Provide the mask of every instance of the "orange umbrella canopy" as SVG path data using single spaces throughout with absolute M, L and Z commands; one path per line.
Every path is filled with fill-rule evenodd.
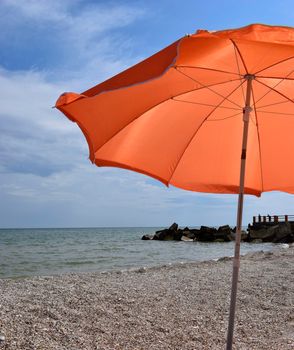
M 294 193 L 294 103 L 294 28 L 255 24 L 239 29 L 210 32 L 203 30 L 182 38 L 149 58 L 81 94 L 62 93 L 55 106 L 81 128 L 88 142 L 91 161 L 98 166 L 112 166 L 133 170 L 153 177 L 167 184 L 193 191 L 217 193 L 239 193 L 239 188 L 243 122 L 247 77 L 252 75 L 251 108 L 248 136 L 245 182 L 245 193 L 259 195 L 265 191 L 277 190 Z

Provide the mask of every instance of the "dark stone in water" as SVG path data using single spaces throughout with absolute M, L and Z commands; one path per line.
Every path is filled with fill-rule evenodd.
M 278 225 L 274 226 L 272 226 L 267 228 L 265 227 L 258 230 L 250 230 L 250 239 L 256 240 L 257 239 L 261 239 L 261 240 L 269 242 L 272 241 L 275 234 L 276 230 L 278 227 Z
M 173 231 L 177 231 L 178 229 L 178 224 L 177 223 L 173 223 L 169 228 L 168 230 Z
M 215 233 L 217 232 L 216 228 L 211 227 L 201 226 L 200 231 L 200 233 L 198 239 L 200 241 L 206 242 L 210 242 L 214 241 L 215 237 Z
M 142 236 L 142 240 L 152 240 L 154 236 L 150 234 L 146 234 Z
M 272 223 L 268 224 L 262 223 L 256 223 L 249 226 L 248 231 L 248 242 L 254 241 L 255 242 L 257 241 L 279 243 L 290 243 L 294 242 L 294 234 L 290 222 L 280 222 L 278 223 Z
M 199 230 L 188 229 L 187 226 L 183 231 L 183 236 L 184 236 L 190 239 L 194 240 L 197 236 L 197 234 L 201 231 Z
M 173 240 L 173 231 L 172 231 L 168 229 L 163 229 L 165 230 L 156 231 L 156 232 L 153 238 L 155 240 Z
M 181 241 L 189 242 L 194 240 L 188 237 L 183 235 L 181 238 Z
M 214 235 L 216 240 L 221 241 L 227 242 L 231 241 L 232 238 L 231 233 L 232 235 L 232 231 L 229 225 L 223 225 L 225 226 L 220 226 L 217 231 Z
M 155 240 L 165 240 L 163 241 L 170 240 L 175 240 L 180 241 L 182 236 L 182 230 L 178 229 L 178 224 L 174 223 L 167 229 L 165 229 L 157 231 L 156 232 L 153 238 Z
M 180 229 L 176 230 L 178 231 L 173 231 L 173 239 L 177 241 L 180 241 L 181 240 L 183 235 L 183 231 Z
M 283 223 L 280 223 L 276 229 L 275 232 L 275 240 L 280 241 L 280 240 L 285 238 L 290 235 L 291 235 L 292 231 L 291 229 L 291 225 L 287 222 Z

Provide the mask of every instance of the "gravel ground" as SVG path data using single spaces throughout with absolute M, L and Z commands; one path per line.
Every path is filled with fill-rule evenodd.
M 158 350 L 163 349 L 182 350 L 205 349 L 224 349 L 227 324 L 232 265 L 231 259 L 225 258 L 216 262 L 192 263 L 122 272 L 73 274 L 49 277 L 38 277 L 18 280 L 6 279 L 0 280 L 0 333 L 5 336 L 5 341 L 0 343 L 0 349 L 12 349 L 25 350 L 29 349 L 106 350 Z M 249 254 L 242 258 L 240 275 L 234 349 L 259 350 L 275 350 L 294 349 L 294 323 L 293 300 L 294 272 L 294 248 L 292 244 L 288 249 L 276 248 L 273 252 Z

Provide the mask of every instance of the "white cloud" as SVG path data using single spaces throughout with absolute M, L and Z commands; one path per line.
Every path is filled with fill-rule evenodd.
M 154 225 L 155 221 L 162 224 L 166 221 L 164 212 L 177 210 L 183 204 L 174 200 L 177 196 L 173 191 L 157 185 L 147 184 L 148 178 L 142 175 L 117 169 L 103 168 L 97 168 L 85 163 L 85 165 L 78 165 L 70 171 L 67 170 L 50 175 L 46 177 L 30 174 L 4 173 L 0 174 L 1 185 L 0 189 L 3 199 L 0 212 L 0 222 L 10 226 L 18 226 L 14 215 L 9 216 L 9 212 L 17 213 L 21 212 L 22 208 L 26 208 L 28 221 L 34 223 L 36 209 L 43 208 L 41 215 L 45 226 L 59 225 L 64 226 L 73 226 L 78 224 L 83 226 L 107 226 L 124 224 L 129 226 L 136 225 Z M 52 224 L 52 218 L 60 215 L 60 213 L 64 213 L 57 223 Z M 181 191 L 179 197 L 184 196 Z
M 43 73 L 35 71 L 20 71 L 14 72 L 5 70 L 0 68 L 0 93 L 2 97 L 1 110 L 1 115 L 15 120 L 24 121 L 31 124 L 30 127 L 37 126 L 51 130 L 57 130 L 67 132 L 71 129 L 64 122 L 63 118 L 56 118 L 57 113 L 52 109 L 58 96 L 59 92 L 65 90 L 61 83 L 57 84 L 46 81 L 45 75 Z
M 36 0 L 5 0 L 0 6 L 3 13 L 0 29 L 4 34 L 0 40 L 11 46 L 14 42 L 10 37 L 11 33 L 15 33 L 14 40 L 28 31 L 27 35 L 20 39 L 20 45 L 38 45 L 38 40 L 42 50 L 42 54 L 46 55 L 47 50 L 55 64 L 54 69 L 42 71 L 56 81 L 68 80 L 72 84 L 67 86 L 80 91 L 89 88 L 89 84 L 95 84 L 116 73 L 138 59 L 133 57 L 128 57 L 128 52 L 131 46 L 131 39 L 121 33 L 120 29 L 128 26 L 144 16 L 144 7 L 111 3 L 107 4 L 99 2 L 95 3 L 89 3 L 81 1 L 62 1 L 54 0 L 50 1 Z M 40 70 L 40 64 L 38 60 L 34 63 L 32 58 L 32 68 L 36 65 Z M 119 54 L 124 51 L 123 60 Z M 35 51 L 38 52 L 38 46 Z
M 67 31 L 66 34 L 74 33 L 79 35 L 81 39 L 86 40 L 99 33 L 102 33 L 111 29 L 119 27 L 123 27 L 133 22 L 136 17 L 143 15 L 143 8 L 125 5 L 98 3 L 91 3 L 75 0 L 53 0 L 49 1 L 45 0 L 2 0 L 2 5 L 9 9 L 13 10 L 15 21 L 22 20 L 26 18 L 37 23 L 44 25 L 55 25 Z M 65 35 L 65 39 L 68 37 Z
M 78 128 L 74 123 L 70 122 L 57 110 L 52 108 L 59 93 L 64 90 L 61 84 L 56 84 L 47 81 L 44 75 L 39 72 L 24 71 L 16 72 L 10 72 L 0 68 L 0 92 L 2 99 L 0 114 L 0 129 L 1 133 L 0 146 L 0 160 L 2 172 L 22 174 L 37 174 L 43 177 L 66 169 L 71 170 L 79 159 L 88 155 L 88 148 L 83 136 Z M 23 190 L 23 195 L 31 193 Z M 8 183 L 13 181 L 7 178 Z
M 28 20 L 36 24 L 35 31 L 30 34 L 39 35 L 41 41 L 51 40 L 51 36 L 57 36 L 59 42 L 49 49 L 55 51 L 57 56 L 61 53 L 65 44 L 68 64 L 63 70 L 58 66 L 50 70 L 46 69 L 35 69 L 12 71 L 0 67 L 0 92 L 2 99 L 0 115 L 2 137 L 0 141 L 0 158 L 2 171 L 13 171 L 26 174 L 30 173 L 44 176 L 61 171 L 67 167 L 71 171 L 82 157 L 87 158 L 88 148 L 83 136 L 77 126 L 69 121 L 57 110 L 51 108 L 60 94 L 65 91 L 80 91 L 91 86 L 89 81 L 93 79 L 92 86 L 102 80 L 104 74 L 112 74 L 112 69 L 119 71 L 125 66 L 119 58 L 114 56 L 110 59 L 106 59 L 113 38 L 108 29 L 125 26 L 139 17 L 142 10 L 125 6 L 110 6 L 106 7 L 100 4 L 86 5 L 79 1 L 18 1 L 4 1 L 0 6 L 0 12 L 5 6 L 7 11 L 7 18 L 0 22 L 0 27 L 4 28 L 6 23 L 12 31 L 19 32 Z M 51 32 L 50 37 L 42 36 L 41 26 L 49 28 Z M 103 33 L 102 37 L 93 44 L 95 35 Z M 91 70 L 97 67 L 95 76 Z M 21 193 L 32 193 L 27 190 Z M 73 69 L 72 64 L 78 67 Z

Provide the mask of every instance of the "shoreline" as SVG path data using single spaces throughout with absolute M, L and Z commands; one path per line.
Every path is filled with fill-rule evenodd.
M 81 272 L 67 272 L 47 274 L 26 275 L 18 276 L 14 276 L 0 277 L 0 281 L 3 280 L 12 280 L 12 281 L 36 279 L 49 278 L 56 278 L 66 276 L 81 276 L 90 274 L 91 275 L 100 275 L 123 274 L 131 272 L 145 272 L 153 270 L 161 270 L 167 268 L 172 268 L 183 267 L 184 265 L 195 266 L 205 263 L 214 263 L 220 261 L 232 261 L 233 255 L 225 255 L 218 258 L 213 258 L 205 260 L 199 260 L 183 261 L 164 263 L 153 265 L 147 265 L 135 267 L 121 268 L 105 270 L 79 271 Z M 273 245 L 271 249 L 263 250 L 263 249 L 251 252 L 247 252 L 243 254 L 239 254 L 241 259 L 247 256 L 251 256 L 253 254 L 260 254 L 288 248 L 292 245 L 287 243 L 286 244 L 282 243 Z
M 179 245 L 183 248 L 191 248 L 192 245 L 199 244 L 198 249 L 195 249 L 195 255 L 192 259 L 191 250 L 189 252 L 189 257 L 182 260 L 177 257 L 173 261 L 171 255 L 169 260 L 156 260 L 152 263 L 149 261 L 146 263 L 139 261 L 136 266 L 134 262 L 130 264 L 115 266 L 108 266 L 100 267 L 94 263 L 90 269 L 84 268 L 85 264 L 84 262 L 80 263 L 75 263 L 75 266 L 80 266 L 82 267 L 81 271 L 65 267 L 60 265 L 57 269 L 49 271 L 39 269 L 41 271 L 27 272 L 20 274 L 19 272 L 0 276 L 0 280 L 10 279 L 14 280 L 38 277 L 47 277 L 63 275 L 94 273 L 117 273 L 135 270 L 144 268 L 145 269 L 161 268 L 161 267 L 180 264 L 186 264 L 199 263 L 207 261 L 216 261 L 219 259 L 230 257 L 234 252 L 234 242 L 215 242 L 211 243 L 205 242 L 180 242 L 171 241 L 167 242 L 164 242 L 165 246 L 171 244 L 175 244 Z M 262 245 L 249 243 L 243 243 L 241 246 L 241 257 L 254 252 L 265 251 L 271 251 L 279 248 L 283 244 L 274 244 L 270 243 L 262 243 Z M 207 257 L 197 255 L 200 251 L 204 252 L 206 251 L 215 252 L 212 256 Z M 225 245 L 227 248 L 229 244 L 231 247 L 228 249 L 223 249 Z M 156 247 L 155 252 L 158 252 L 158 247 Z M 162 243 L 163 242 L 155 241 L 157 243 Z M 60 259 L 58 263 L 59 263 L 63 260 Z M 150 247 L 150 243 L 146 243 Z M 218 253 L 216 250 L 215 250 L 217 246 Z
M 6 349 L 88 349 L 111 350 L 122 349 L 135 350 L 179 349 L 183 350 L 200 349 L 223 349 L 225 343 L 231 282 L 232 264 L 230 257 L 224 257 L 217 260 L 175 264 L 121 271 L 101 272 L 73 273 L 54 276 L 42 276 L 19 279 L 1 279 L 0 333 L 5 335 L 6 339 L 2 346 Z M 236 349 L 277 350 L 294 349 L 294 327 L 292 290 L 294 286 L 294 247 L 292 243 L 287 250 L 281 246 L 273 251 L 248 253 L 241 257 L 240 280 L 237 302 L 236 327 L 235 337 Z
M 154 271 L 167 269 L 180 268 L 186 267 L 185 265 L 192 267 L 197 267 L 198 265 L 205 264 L 215 263 L 221 261 L 233 261 L 233 255 L 227 256 L 228 255 L 217 258 L 215 258 L 204 260 L 182 261 L 171 263 L 165 263 L 153 265 L 148 265 L 135 267 L 131 267 L 124 269 L 115 269 L 90 271 L 72 272 L 67 272 L 51 274 L 30 275 L 16 276 L 0 277 L 0 282 L 3 280 L 21 281 L 23 280 L 59 278 L 71 276 L 74 277 L 82 277 L 85 275 L 112 275 L 132 273 L 141 273 L 150 271 Z M 257 255 L 270 252 L 279 251 L 285 249 L 292 248 L 294 244 L 283 243 L 272 246 L 272 249 L 264 250 L 259 250 L 252 252 L 248 252 L 244 254 L 240 254 L 241 262 L 242 265 L 242 259 L 253 255 Z

